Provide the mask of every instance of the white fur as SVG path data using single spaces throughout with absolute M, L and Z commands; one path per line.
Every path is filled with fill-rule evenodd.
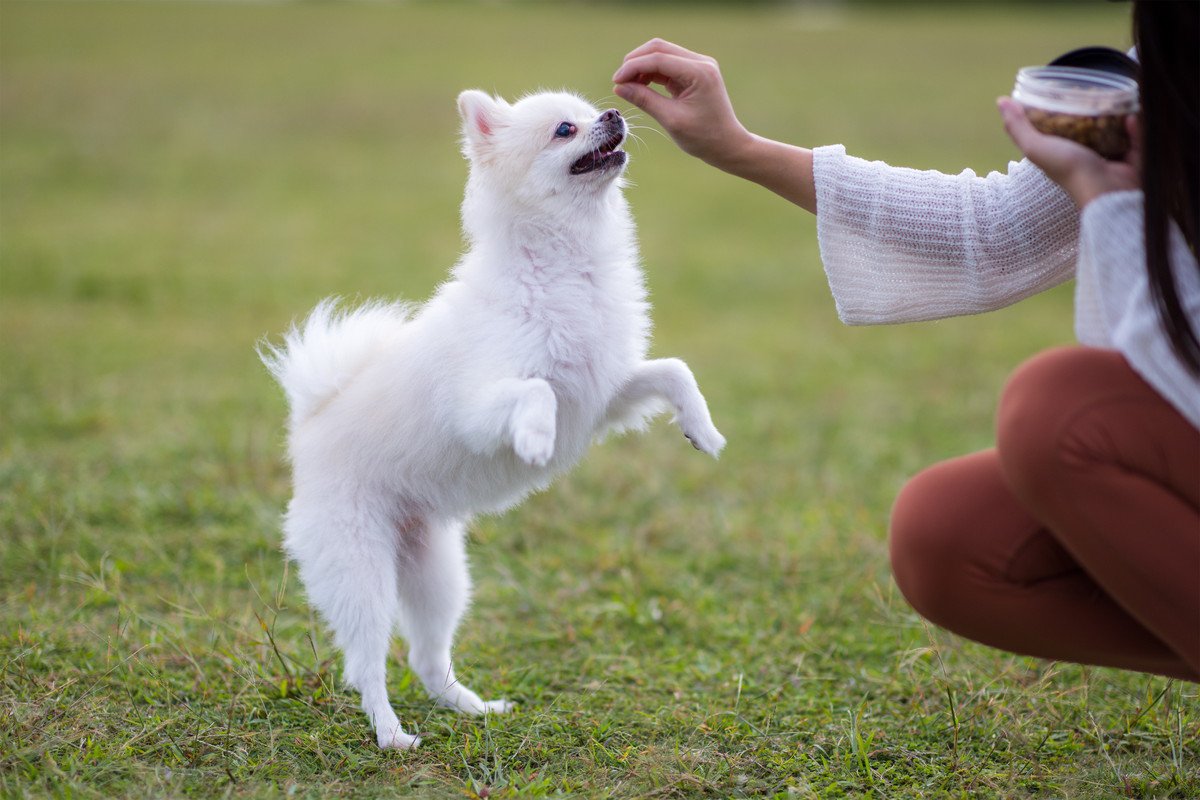
M 285 518 L 285 550 L 297 563 L 309 597 L 328 623 L 345 658 L 345 679 L 359 691 L 381 747 L 411 748 L 420 741 L 403 730 L 386 696 L 386 659 L 394 629 L 408 640 L 410 665 L 434 698 L 446 706 L 472 714 L 507 711 L 508 701 L 485 702 L 456 679 L 450 655 L 454 631 L 470 600 L 464 529 L 473 515 L 507 509 L 577 462 L 594 438 L 609 430 L 637 427 L 664 405 L 673 409 L 684 434 L 699 449 L 716 457 L 724 444 L 688 367 L 678 359 L 646 360 L 650 323 L 631 217 L 621 192 L 623 165 L 573 176 L 569 166 L 625 124 L 568 93 L 532 94 L 513 105 L 471 90 L 458 98 L 470 174 L 462 210 L 469 249 L 433 298 L 412 313 L 406 305 L 377 303 L 338 313 L 335 302 L 325 301 L 278 348 L 266 347 L 261 356 L 285 389 L 290 405 L 289 446 L 295 490 Z M 563 120 L 577 127 L 570 138 L 554 135 Z

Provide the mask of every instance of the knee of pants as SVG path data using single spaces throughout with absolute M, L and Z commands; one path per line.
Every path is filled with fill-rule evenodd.
M 951 524 L 937 513 L 940 501 L 944 500 L 944 488 L 936 476 L 936 467 L 917 474 L 903 487 L 893 506 L 889 529 L 889 553 L 895 582 L 908 602 L 923 617 L 940 624 L 956 606 L 963 602 L 961 590 L 956 585 L 956 576 L 962 574 L 966 560 L 961 548 L 962 529 Z
M 1036 499 L 1042 492 L 1052 491 L 1064 465 L 1063 434 L 1065 427 L 1092 398 L 1093 386 L 1104 367 L 1121 358 L 1114 352 L 1076 346 L 1051 349 L 1031 358 L 1015 370 L 1003 388 L 997 412 L 997 449 L 1005 479 L 1018 496 L 1028 500 Z

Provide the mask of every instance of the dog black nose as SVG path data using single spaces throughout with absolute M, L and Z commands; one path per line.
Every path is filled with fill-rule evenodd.
M 616 108 L 604 111 L 599 117 L 599 121 L 604 122 L 609 122 L 622 116 Z

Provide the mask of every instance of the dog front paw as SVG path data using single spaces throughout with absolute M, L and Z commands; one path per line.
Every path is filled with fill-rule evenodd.
M 528 464 L 535 467 L 544 467 L 549 462 L 553 455 L 555 442 L 555 429 L 551 426 L 526 425 L 514 432 L 514 449 L 517 455 Z
M 557 399 L 551 387 L 543 379 L 531 378 L 525 382 L 523 392 L 515 406 L 511 420 L 513 448 L 519 458 L 534 467 L 545 467 L 555 452 Z
M 717 459 L 726 442 L 725 438 L 710 422 L 706 425 L 700 426 L 687 426 L 683 428 L 684 437 L 697 449 Z

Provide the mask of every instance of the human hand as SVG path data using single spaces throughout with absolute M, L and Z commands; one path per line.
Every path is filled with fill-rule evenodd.
M 1069 194 L 1081 209 L 1098 196 L 1108 192 L 1140 188 L 1142 142 L 1141 129 L 1135 116 L 1126 117 L 1126 124 L 1132 145 L 1122 161 L 1109 161 L 1085 146 L 1066 138 L 1041 133 L 1030 123 L 1021 105 L 1007 96 L 996 101 L 1007 133 L 1024 155 Z
M 709 57 L 656 38 L 631 51 L 613 76 L 614 92 L 620 97 L 645 111 L 658 121 L 682 150 L 719 168 L 728 170 L 740 150 L 749 146 L 753 137 L 736 118 L 717 62 Z M 662 85 L 667 91 L 666 96 L 649 87 L 654 84 Z

